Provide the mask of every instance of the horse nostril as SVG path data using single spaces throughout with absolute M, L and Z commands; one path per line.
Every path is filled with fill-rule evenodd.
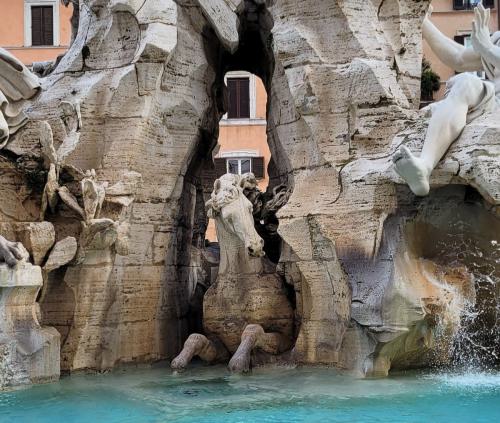
M 248 247 L 248 251 L 251 255 L 252 254 L 254 253 L 254 249 L 252 247 Z

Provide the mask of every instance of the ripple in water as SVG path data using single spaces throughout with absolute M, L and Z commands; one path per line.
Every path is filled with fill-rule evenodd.
M 23 422 L 49 423 L 60 422 L 82 423 L 95 422 L 118 423 L 208 423 L 263 422 L 274 423 L 307 422 L 385 422 L 389 421 L 408 422 L 485 422 L 500 421 L 500 373 L 455 374 L 401 373 L 386 379 L 370 380 L 358 379 L 331 369 L 309 368 L 291 370 L 275 369 L 261 369 L 248 376 L 230 375 L 224 367 L 195 367 L 179 376 L 173 376 L 167 368 L 119 371 L 103 375 L 65 377 L 58 383 L 17 391 L 0 393 L 0 423 Z

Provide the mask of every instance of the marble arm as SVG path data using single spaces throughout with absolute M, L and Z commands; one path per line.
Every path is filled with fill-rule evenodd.
M 496 68 L 500 68 L 500 47 L 493 45 L 492 47 L 488 49 L 481 52 L 483 57 Z
M 478 71 L 483 69 L 480 55 L 471 47 L 467 48 L 462 45 L 457 43 L 446 36 L 426 17 L 424 20 L 422 28 L 423 37 L 427 42 L 433 51 L 443 63 L 458 72 L 474 71 Z

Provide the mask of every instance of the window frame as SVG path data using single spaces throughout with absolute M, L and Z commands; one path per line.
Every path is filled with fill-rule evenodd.
M 229 170 L 229 163 L 231 160 L 236 161 L 238 161 L 238 175 L 242 175 L 245 173 L 242 173 L 241 168 L 243 159 L 244 160 L 249 160 L 250 164 L 250 168 L 249 172 L 253 172 L 253 161 L 252 157 L 225 157 L 226 163 L 226 171 L 227 173 L 231 173 Z
M 228 118 L 228 113 L 224 114 L 223 120 L 227 122 L 236 123 L 241 122 L 241 124 L 248 124 L 249 121 L 256 120 L 256 76 L 251 73 L 243 71 L 231 71 L 226 73 L 224 77 L 224 81 L 227 87 L 227 79 L 234 78 L 249 78 L 249 84 L 250 118 Z
M 59 0 L 24 0 L 24 47 L 41 48 L 59 47 L 60 45 L 59 3 Z M 32 46 L 32 6 L 51 6 L 53 10 L 53 45 Z
M 460 11 L 471 11 L 478 5 L 476 4 L 471 4 L 471 0 L 462 0 L 462 6 L 458 7 L 457 8 L 456 1 L 457 0 L 452 0 L 452 6 L 453 10 Z M 486 8 L 494 9 L 496 6 L 495 1 L 493 0 L 493 4 L 483 6 Z

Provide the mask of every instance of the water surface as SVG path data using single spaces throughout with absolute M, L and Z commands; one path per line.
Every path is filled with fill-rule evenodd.
M 293 369 L 255 370 L 251 376 L 232 376 L 222 367 L 196 367 L 180 375 L 174 375 L 166 368 L 124 370 L 102 375 L 83 375 L 64 378 L 58 383 L 9 392 L 0 393 L 0 422 L 69 423 L 129 423 L 169 422 L 190 423 L 261 422 L 266 423 L 329 422 L 500 422 L 500 373 L 408 373 L 377 380 L 356 379 L 329 369 Z

